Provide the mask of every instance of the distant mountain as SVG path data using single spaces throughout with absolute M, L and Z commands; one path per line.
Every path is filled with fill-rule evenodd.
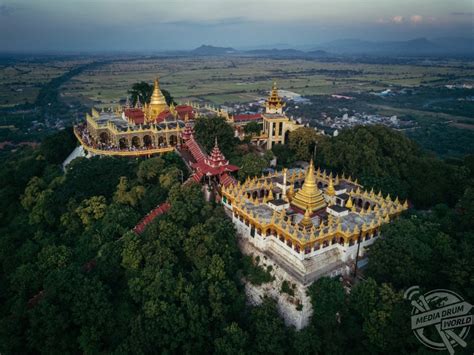
M 196 55 L 203 55 L 207 56 L 224 55 L 231 54 L 236 52 L 236 50 L 230 47 L 218 47 L 210 45 L 201 45 L 200 47 L 193 49 L 195 50 L 190 51 L 191 54 Z
M 243 53 L 247 54 L 248 55 L 260 56 L 277 57 L 301 57 L 306 55 L 306 53 L 302 51 L 294 49 L 278 49 L 275 48 L 271 49 L 260 49 L 244 51 Z
M 256 56 L 262 57 L 285 58 L 312 58 L 325 57 L 329 55 L 326 51 L 320 50 L 316 50 L 307 52 L 299 50 L 289 48 L 285 49 L 277 49 L 265 49 L 249 50 L 240 52 L 241 55 Z
M 314 50 L 306 52 L 306 55 L 313 57 L 325 57 L 329 55 L 330 54 L 326 51 L 322 50 Z
M 217 56 L 230 55 L 253 56 L 265 57 L 288 58 L 297 58 L 320 57 L 328 55 L 328 53 L 322 50 L 316 50 L 308 52 L 290 48 L 279 49 L 275 48 L 268 49 L 262 48 L 250 50 L 240 50 L 240 51 L 230 47 L 218 47 L 210 45 L 201 45 L 201 46 L 186 53 L 190 55 L 205 56 Z
M 425 38 L 418 38 L 413 40 L 401 41 L 382 41 L 378 42 L 366 41 L 358 39 L 345 39 L 332 41 L 321 45 L 315 48 L 339 54 L 378 55 L 436 55 L 459 54 L 469 54 L 474 52 L 472 41 L 459 39 L 455 42 L 458 46 L 453 46 L 452 39 L 429 40 Z

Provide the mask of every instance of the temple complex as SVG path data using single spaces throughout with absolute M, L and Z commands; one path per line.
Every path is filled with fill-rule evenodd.
M 124 107 L 100 112 L 93 108 L 90 114 L 86 114 L 86 123 L 74 127 L 75 134 L 83 147 L 89 154 L 96 155 L 131 156 L 148 156 L 170 152 L 182 143 L 181 134 L 187 121 L 194 119 L 194 109 L 188 105 L 172 105 L 168 106 L 160 88 L 158 78 L 154 83 L 153 92 L 149 103 L 142 104 L 138 98 L 135 108 L 128 104 Z
M 371 244 L 378 235 L 381 226 L 397 216 L 408 207 L 407 203 L 401 203 L 398 199 L 392 200 L 389 195 L 383 197 L 381 192 L 365 191 L 357 181 L 316 169 L 311 162 L 305 173 L 303 170 L 283 171 L 251 179 L 242 184 L 232 185 L 222 189 L 222 201 L 225 207 L 232 212 L 233 222 L 242 235 L 258 248 L 264 250 L 271 249 L 287 260 L 291 260 L 302 283 L 314 282 L 319 267 L 324 266 L 327 274 L 345 274 L 346 262 L 354 259 L 357 245 L 360 241 L 360 256 L 364 254 L 365 247 Z M 334 255 L 331 263 L 312 263 L 310 267 L 307 261 L 325 258 L 328 253 Z
M 161 91 L 158 77 L 154 82 L 153 91 L 149 103 L 141 103 L 139 97 L 134 107 L 128 103 L 124 106 L 113 109 L 99 111 L 93 108 L 90 114 L 86 114 L 86 122 L 76 126 L 73 131 L 86 152 L 91 155 L 142 156 L 148 156 L 170 152 L 182 144 L 182 134 L 186 122 L 193 123 L 196 118 L 214 115 L 224 118 L 234 128 L 237 137 L 243 138 L 243 127 L 250 122 L 256 122 L 262 124 L 262 130 L 259 135 L 252 137 L 252 142 L 261 146 L 266 149 L 270 149 L 276 144 L 285 144 L 288 140 L 288 133 L 302 126 L 285 115 L 283 111 L 285 104 L 279 95 L 275 82 L 265 103 L 263 113 L 232 115 L 222 109 L 207 105 L 202 106 L 189 103 L 185 105 L 168 105 Z
M 276 280 L 264 289 L 247 284 L 248 297 L 258 299 L 265 295 L 276 298 L 280 312 L 288 323 L 300 328 L 306 325 L 311 314 L 310 302 L 305 289 L 317 279 L 324 276 L 343 276 L 349 274 L 357 262 L 365 257 L 366 251 L 379 236 L 381 227 L 395 218 L 408 208 L 408 204 L 373 191 L 366 191 L 356 180 L 315 169 L 311 161 L 306 171 L 300 169 L 275 172 L 222 188 L 222 202 L 231 217 L 238 232 L 242 251 L 265 260 L 265 265 L 272 267 L 272 274 Z M 295 296 L 290 298 L 291 302 L 278 291 L 285 280 L 295 286 Z M 295 311 L 295 302 L 303 307 L 303 312 Z
M 239 131 L 249 122 L 262 123 L 261 133 L 253 136 L 251 141 L 265 149 L 271 149 L 274 145 L 287 143 L 289 133 L 303 126 L 284 115 L 285 104 L 279 95 L 275 82 L 264 106 L 264 112 L 255 114 L 231 115 L 224 110 L 207 105 L 201 107 L 193 104 L 181 105 L 167 104 L 156 78 L 150 102 L 142 104 L 139 100 L 133 108 L 129 104 L 115 110 L 100 112 L 94 109 L 86 117 L 86 122 L 75 127 L 74 131 L 84 150 L 92 154 L 128 156 L 148 156 L 174 151 L 179 154 L 192 174 L 185 183 L 201 183 L 206 199 L 220 201 L 236 227 L 242 252 L 255 256 L 264 261 L 264 266 L 272 271 L 273 281 L 261 287 L 246 283 L 246 291 L 249 298 L 257 303 L 265 296 L 275 297 L 280 312 L 288 324 L 295 325 L 299 329 L 306 325 L 312 312 L 307 287 L 321 276 L 347 276 L 365 256 L 368 248 L 380 236 L 380 228 L 408 208 L 408 204 L 373 191 L 364 190 L 357 180 L 315 168 L 311 160 L 307 169 L 282 170 L 239 182 L 232 175 L 240 168 L 229 163 L 219 148 L 217 138 L 211 151 L 207 153 L 194 138 L 194 119 L 201 116 L 218 115 Z M 134 231 L 139 235 L 155 217 L 166 212 L 169 205 L 158 206 L 137 225 Z M 294 296 L 286 297 L 280 291 L 284 281 L 293 285 Z

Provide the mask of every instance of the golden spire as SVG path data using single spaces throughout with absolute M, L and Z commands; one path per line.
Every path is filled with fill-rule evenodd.
M 287 192 L 287 197 L 289 202 L 291 202 L 293 198 L 294 194 L 294 186 L 295 185 L 291 184 Z
M 152 95 L 150 101 L 150 105 L 166 105 L 166 101 L 161 91 L 159 84 L 159 80 L 157 77 L 154 82 L 154 87 Z
M 274 81 L 270 95 L 266 102 L 267 113 L 275 113 L 275 111 L 281 113 L 281 107 L 282 109 L 285 105 L 278 93 L 276 82 Z
M 332 179 L 330 176 L 329 180 L 329 184 L 327 189 L 327 193 L 329 196 L 333 196 L 335 195 L 335 191 Z
M 409 205 L 408 204 L 408 200 L 405 200 L 404 204 L 403 202 L 403 207 L 404 209 L 408 209 Z
M 352 209 L 353 206 L 352 199 L 349 197 L 345 206 L 346 208 L 351 209 Z
M 268 195 L 268 200 L 270 201 L 274 199 L 274 198 L 273 194 L 272 189 L 270 189 Z
M 311 221 L 311 216 L 309 206 L 307 206 L 305 213 L 302 220 L 301 219 L 300 224 L 305 228 L 309 228 L 307 227 L 313 226 L 312 219 Z
M 316 182 L 314 174 L 314 165 L 311 159 L 302 188 L 298 190 L 291 202 L 295 206 L 303 210 L 309 208 L 311 213 L 322 208 L 326 207 L 326 203 L 323 196 L 321 192 L 318 188 Z

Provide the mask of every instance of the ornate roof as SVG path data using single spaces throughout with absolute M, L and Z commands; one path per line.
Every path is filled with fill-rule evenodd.
M 286 106 L 285 105 L 278 93 L 278 88 L 277 90 L 276 82 L 274 82 L 272 88 L 270 95 L 266 102 L 266 106 L 268 107 L 272 107 L 279 108 Z
M 317 186 L 314 174 L 314 165 L 311 159 L 310 165 L 307 171 L 305 179 L 303 185 L 301 189 L 297 191 L 294 197 L 290 203 L 303 211 L 308 209 L 311 213 L 323 208 L 326 207 L 326 203 L 322 193 Z
M 184 141 L 186 141 L 193 137 L 194 131 L 189 122 L 186 122 L 184 131 L 182 133 L 182 137 Z
M 222 153 L 219 148 L 216 139 L 214 148 L 212 149 L 211 154 L 206 156 L 200 161 L 192 165 L 193 168 L 208 176 L 219 176 L 227 172 L 237 171 L 239 168 L 236 166 L 229 164 L 229 162 Z M 191 142 L 195 139 L 190 139 L 189 142 Z

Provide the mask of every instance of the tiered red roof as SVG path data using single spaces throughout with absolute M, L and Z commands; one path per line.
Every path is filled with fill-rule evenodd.
M 245 122 L 258 121 L 262 120 L 262 115 L 259 113 L 255 113 L 257 114 L 239 114 L 234 116 L 234 122 L 238 122 L 237 123 L 241 122 Z
M 224 155 L 221 152 L 217 144 L 217 139 L 215 145 L 209 156 L 207 156 L 191 165 L 194 169 L 204 175 L 211 176 L 220 176 L 228 172 L 233 172 L 239 170 L 237 166 L 229 164 L 229 161 L 225 159 Z
M 186 122 L 185 127 L 181 135 L 183 140 L 186 142 L 187 141 L 192 137 L 193 137 L 194 131 L 189 122 Z
M 125 116 L 136 124 L 143 124 L 145 120 L 145 116 L 143 111 L 139 108 L 126 108 L 124 111 Z

